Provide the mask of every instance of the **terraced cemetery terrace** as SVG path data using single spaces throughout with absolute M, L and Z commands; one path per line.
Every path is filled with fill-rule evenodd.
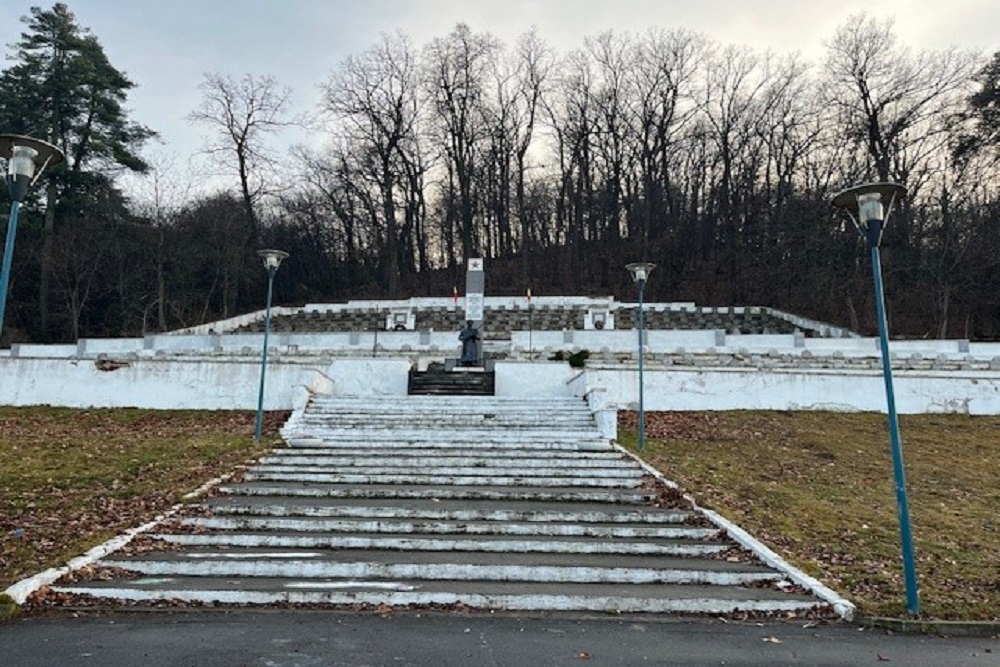
M 648 304 L 644 315 L 646 328 L 658 330 L 720 330 L 735 334 L 790 334 L 796 331 L 796 324 L 760 308 L 692 308 L 684 310 L 673 309 L 661 304 Z M 485 307 L 486 336 L 491 338 L 508 339 L 511 331 L 548 331 L 581 330 L 587 328 L 587 315 L 594 310 L 585 306 L 509 306 Z M 361 332 L 387 329 L 387 321 L 398 308 L 345 308 L 322 310 L 304 309 L 296 313 L 277 315 L 271 321 L 272 331 L 281 333 Z M 458 331 L 463 325 L 464 309 L 454 307 L 421 307 L 413 309 L 414 323 L 412 328 L 417 330 Z M 608 311 L 613 318 L 615 329 L 637 329 L 637 313 L 632 305 L 617 305 Z M 235 329 L 232 333 L 260 333 L 265 327 L 261 319 Z M 806 331 L 806 335 L 815 335 L 814 331 Z M 399 328 L 410 328 L 403 322 Z

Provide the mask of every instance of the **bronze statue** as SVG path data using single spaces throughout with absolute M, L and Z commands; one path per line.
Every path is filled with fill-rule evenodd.
M 479 364 L 479 354 L 478 343 L 480 338 L 478 329 L 474 325 L 472 320 L 468 320 L 464 329 L 459 334 L 459 339 L 462 343 L 462 353 L 460 363 L 463 366 L 474 366 Z

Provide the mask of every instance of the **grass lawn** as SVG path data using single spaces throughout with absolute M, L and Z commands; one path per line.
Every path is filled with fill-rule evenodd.
M 857 604 L 861 615 L 904 616 L 905 599 L 896 504 L 886 416 L 872 413 L 768 412 L 737 411 L 713 413 L 648 413 L 645 459 L 683 487 L 699 502 L 739 524 L 783 556 Z M 900 417 L 922 617 L 941 620 L 1000 620 L 1000 417 L 972 417 L 960 415 L 918 415 Z M 635 448 L 636 413 L 621 413 L 619 436 L 624 445 Z
M 246 412 L 158 411 L 127 409 L 78 410 L 59 408 L 0 408 L 0 590 L 47 567 L 58 566 L 128 528 L 143 523 L 179 501 L 181 497 L 211 479 L 257 457 L 274 446 L 277 428 L 286 414 L 270 413 L 266 422 L 267 434 L 258 446 L 253 442 L 254 414 Z

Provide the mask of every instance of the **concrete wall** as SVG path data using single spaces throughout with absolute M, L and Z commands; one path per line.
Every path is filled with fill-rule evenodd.
M 360 396 L 390 395 L 405 396 L 408 390 L 408 373 L 411 367 L 410 361 L 406 359 L 377 359 L 368 358 L 364 359 L 347 359 L 333 361 L 325 371 L 331 382 L 331 393 L 335 395 Z
M 644 401 L 646 410 L 737 410 L 742 409 L 864 411 L 885 412 L 886 406 L 882 372 L 807 370 L 762 371 L 750 369 L 674 369 L 654 368 L 644 371 Z M 1000 372 L 956 372 L 944 373 L 903 371 L 894 373 L 894 386 L 898 412 L 905 413 L 1000 414 Z M 634 405 L 638 396 L 638 367 L 625 367 L 588 368 L 587 387 L 605 389 L 607 402 L 623 409 Z
M 511 333 L 511 344 L 513 348 L 524 350 L 532 349 L 537 352 L 576 349 L 586 349 L 595 352 L 606 349 L 612 352 L 631 352 L 637 349 L 638 341 L 638 330 L 568 330 L 564 331 L 516 331 Z M 646 345 L 650 349 L 660 350 L 689 349 L 701 350 L 715 348 L 719 343 L 719 337 L 724 334 L 711 330 L 651 330 L 645 332 Z M 743 336 L 740 338 L 753 338 L 750 336 Z
M 141 407 L 171 409 L 255 409 L 260 368 L 258 359 L 154 358 L 115 360 L 0 358 L 0 405 L 54 405 L 74 407 Z M 741 409 L 885 411 L 884 385 L 879 370 L 704 368 L 650 366 L 645 371 L 645 402 L 648 410 L 718 410 Z M 405 395 L 409 369 L 414 365 L 410 358 L 321 359 L 274 357 L 269 359 L 265 407 L 269 409 L 291 408 L 301 387 L 314 383 L 318 373 L 327 379 L 326 390 L 341 395 Z M 496 366 L 496 388 L 499 396 L 583 396 L 600 391 L 600 404 L 595 410 L 626 409 L 637 402 L 638 374 L 635 365 L 592 365 L 584 373 L 563 363 L 533 362 L 499 362 Z M 949 412 L 975 414 L 1000 414 L 1000 371 L 898 371 L 894 374 L 897 403 L 900 413 Z
M 580 370 L 571 368 L 567 363 L 561 362 L 496 362 L 495 367 L 495 392 L 497 396 L 526 397 L 567 396 L 573 395 L 568 384 L 574 377 L 583 374 Z
M 260 360 L 224 360 L 192 359 L 188 360 L 138 359 L 127 361 L 90 360 L 26 359 L 0 358 L 0 405 L 48 405 L 74 407 L 135 407 L 169 409 L 256 409 L 260 377 Z M 264 404 L 266 409 L 291 408 L 296 390 L 314 370 L 326 371 L 326 366 L 272 358 L 268 364 Z

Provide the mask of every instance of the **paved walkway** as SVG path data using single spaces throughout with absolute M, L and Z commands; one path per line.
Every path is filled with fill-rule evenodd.
M 718 620 L 653 622 L 639 617 L 600 617 L 595 619 L 413 613 L 396 614 L 386 617 L 327 612 L 208 612 L 148 615 L 139 613 L 25 619 L 1 626 L 2 664 L 20 667 L 92 667 L 99 665 L 158 667 L 373 667 L 377 666 L 412 667 L 643 665 L 758 667 L 818 665 L 833 667 L 867 665 L 984 667 L 1000 665 L 1000 641 L 994 639 L 938 638 L 871 631 L 844 624 L 803 627 L 803 623 L 788 624 L 724 623 Z

